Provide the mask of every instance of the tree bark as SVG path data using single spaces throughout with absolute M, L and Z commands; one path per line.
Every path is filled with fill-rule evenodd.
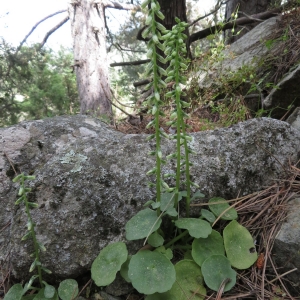
M 256 14 L 267 11 L 271 4 L 275 3 L 275 0 L 231 0 L 227 3 L 226 8 L 225 17 L 228 22 L 231 18 L 231 14 L 237 11 L 238 13 L 238 18 L 244 17 Z M 241 38 L 244 35 L 260 23 L 256 22 L 251 24 L 245 25 L 243 27 L 237 26 L 234 31 L 228 30 L 225 34 L 227 41 L 225 43 L 230 44 Z M 242 30 L 237 36 L 237 34 L 242 28 Z
M 106 45 L 104 6 L 101 0 L 96 3 L 91 0 L 77 0 L 71 2 L 68 8 L 69 16 L 71 23 L 71 30 L 73 39 L 74 59 L 74 69 L 76 73 L 78 90 L 80 99 L 81 107 L 80 112 L 83 114 L 89 114 L 95 116 L 107 116 L 110 118 L 112 115 L 111 96 Z
M 186 0 L 158 0 L 159 3 L 161 7 L 160 11 L 164 14 L 165 18 L 164 20 L 158 19 L 157 17 L 157 21 L 159 22 L 169 30 L 171 30 L 173 26 L 177 24 L 175 20 L 175 17 L 179 18 L 182 21 L 187 22 L 186 7 Z M 164 52 L 159 49 L 157 49 L 158 53 L 162 56 L 164 57 Z M 167 64 L 163 65 L 159 62 L 160 65 L 165 69 L 167 68 Z M 189 37 L 188 27 L 184 33 Z
M 164 20 L 160 20 L 160 23 L 165 26 L 168 30 L 171 30 L 174 25 L 176 24 L 175 19 L 175 17 L 177 17 L 182 21 L 187 22 L 186 9 L 186 0 L 158 0 L 159 3 L 161 7 L 161 12 L 164 14 L 165 18 Z

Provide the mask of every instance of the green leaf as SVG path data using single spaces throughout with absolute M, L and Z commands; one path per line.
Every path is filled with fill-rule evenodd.
M 192 237 L 198 238 L 202 237 L 203 238 L 207 238 L 210 233 L 211 235 L 212 230 L 211 225 L 206 221 L 200 219 L 192 218 L 182 218 L 180 219 L 175 221 L 175 225 L 179 228 L 183 229 L 187 229 Z
M 163 237 L 156 231 L 154 232 L 149 236 L 148 241 L 149 244 L 154 247 L 158 247 L 162 245 L 163 245 L 164 241 Z
M 169 248 L 166 249 L 164 246 L 161 246 L 157 248 L 153 251 L 156 251 L 162 254 L 168 258 L 170 261 L 173 257 L 173 253 L 171 249 Z
M 21 241 L 24 241 L 28 239 L 31 235 L 31 231 L 29 231 L 22 237 Z
M 215 215 L 208 210 L 204 209 L 201 209 L 201 216 L 207 220 L 208 222 L 213 223 L 216 219 Z
M 125 263 L 123 263 L 120 270 L 120 274 L 126 282 L 130 283 L 131 281 L 128 276 L 129 263 L 131 259 L 131 255 L 130 257 L 129 255 Z
M 43 252 L 46 252 L 46 249 L 44 245 L 39 242 L 37 242 L 40 250 Z
M 29 282 L 24 285 L 24 290 L 23 288 L 24 294 L 31 288 L 31 287 L 35 279 L 38 278 L 38 275 L 34 275 L 30 278 Z
M 52 274 L 52 271 L 42 266 L 41 265 L 41 269 L 48 274 Z
M 188 298 L 197 299 L 203 299 L 206 297 L 196 296 L 192 297 L 195 291 L 203 295 L 206 295 L 206 290 L 203 285 L 204 285 L 203 277 L 201 272 L 201 268 L 192 260 L 183 260 L 178 262 L 175 266 L 176 274 L 176 282 L 173 286 L 170 292 L 173 294 L 176 300 L 184 300 Z
M 58 293 L 59 297 L 63 300 L 71 300 L 75 299 L 79 292 L 78 285 L 77 281 L 73 279 L 65 279 L 67 280 L 63 280 L 59 285 L 58 289 Z
M 223 232 L 225 249 L 228 258 L 232 266 L 238 269 L 246 269 L 250 267 L 257 259 L 257 251 L 252 252 L 251 250 L 255 249 L 255 244 L 254 246 L 253 238 L 247 229 L 238 223 L 237 221 L 233 220 L 226 226 Z
M 174 192 L 170 193 L 165 192 L 167 193 L 161 193 L 161 211 L 162 211 L 171 216 L 177 216 L 178 213 L 174 207 L 175 198 L 175 194 Z
M 46 292 L 47 286 L 47 284 L 45 287 L 40 290 L 39 291 L 35 296 L 33 299 L 34 300 L 56 300 L 60 299 L 58 297 L 57 291 L 56 293 L 54 286 L 53 288 L 54 288 L 53 294 L 54 295 L 50 296 L 52 293 L 51 291 L 49 294 L 47 290 Z M 72 299 L 76 299 L 74 298 L 76 297 L 72 298 Z M 47 297 L 46 295 L 47 292 Z M 23 298 L 21 299 L 23 300 Z M 70 297 L 69 299 L 71 299 Z
M 156 251 L 152 252 L 148 250 L 140 251 L 137 254 L 133 255 L 129 264 L 129 270 L 128 275 L 131 281 L 134 288 L 139 292 L 145 294 L 162 293 L 167 291 L 171 288 L 174 283 L 176 278 L 175 269 L 173 265 L 168 258 L 164 255 Z
M 33 262 L 30 267 L 29 272 L 32 272 L 34 270 L 36 266 L 38 261 L 37 262 L 37 257 Z
M 20 300 L 22 298 L 23 292 L 23 288 L 21 284 L 16 284 L 12 286 L 6 294 L 3 300 Z M 16 176 L 15 180 L 17 178 Z
M 15 205 L 18 205 L 26 199 L 26 197 L 27 196 L 23 195 L 21 197 L 16 200 Z
M 225 256 L 221 255 L 212 255 L 204 261 L 201 268 L 205 283 L 211 290 L 218 291 L 223 281 L 227 279 L 231 280 L 225 286 L 224 291 L 228 291 L 235 285 L 236 281 L 236 273 L 231 267 L 229 260 Z
M 54 286 L 46 284 L 45 287 L 44 295 L 46 298 L 50 298 L 54 297 L 56 290 Z
M 194 239 L 193 243 L 192 244 L 192 256 L 195 262 L 200 266 L 202 266 L 202 263 L 209 257 L 213 255 L 225 255 L 225 251 L 223 243 L 223 239 L 221 235 L 216 231 L 212 230 L 211 234 L 206 238 L 202 238 Z
M 38 208 L 39 205 L 37 204 L 39 203 L 31 202 L 27 202 L 30 208 Z
M 176 277 L 176 281 L 170 290 L 162 294 L 156 293 L 152 295 L 147 296 L 144 300 L 181 300 L 192 299 L 197 300 L 204 299 L 206 294 L 206 290 L 203 284 L 203 278 L 200 267 L 192 260 L 182 260 L 175 265 Z M 205 295 L 201 297 L 199 294 Z M 193 293 L 196 292 L 196 294 Z
M 146 237 L 159 228 L 162 221 L 161 219 L 158 219 L 156 211 L 151 210 L 150 208 L 145 208 L 147 209 L 142 210 L 139 212 L 133 217 L 128 221 L 125 227 L 126 233 L 126 239 L 129 240 L 134 240 L 141 239 Z
M 191 199 L 191 201 L 195 200 L 196 199 L 203 198 L 206 196 L 204 194 L 199 191 L 196 191 Z
M 210 210 L 218 217 L 218 215 L 219 217 L 222 213 L 221 219 L 224 220 L 232 220 L 237 219 L 238 216 L 236 211 L 234 208 L 230 208 L 230 209 L 225 212 L 227 213 L 222 214 L 223 212 L 231 206 L 226 202 L 227 201 L 223 198 L 219 197 L 214 197 L 216 198 L 211 198 L 209 201 L 209 203 L 219 203 L 217 204 L 213 204 L 209 205 Z
M 128 256 L 128 252 L 125 243 L 121 242 L 110 244 L 102 249 L 97 257 L 92 264 L 91 271 L 91 276 L 97 286 L 107 286 L 115 280 L 116 274 L 121 268 L 122 264 L 126 261 Z
M 24 179 L 24 173 L 22 173 L 18 175 L 12 180 L 14 183 L 20 181 L 23 177 Z
M 166 17 L 162 14 L 162 12 L 161 11 L 155 11 L 156 16 L 162 20 Z
M 150 2 L 150 0 L 146 0 L 142 2 L 141 7 L 143 9 L 147 8 L 146 7 Z

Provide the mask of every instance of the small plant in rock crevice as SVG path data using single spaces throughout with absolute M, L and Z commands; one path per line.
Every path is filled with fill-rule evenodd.
M 12 286 L 5 296 L 3 300 L 56 300 L 60 299 L 65 300 L 70 300 L 75 299 L 78 294 L 78 287 L 77 282 L 73 279 L 67 279 L 61 282 L 57 289 L 43 280 L 43 272 L 51 275 L 51 271 L 43 266 L 40 259 L 40 253 L 46 251 L 46 247 L 37 240 L 35 229 L 36 224 L 33 221 L 30 210 L 38 207 L 37 203 L 28 201 L 27 194 L 32 190 L 24 185 L 26 180 L 34 180 L 36 176 L 27 176 L 22 173 L 17 176 L 13 180 L 13 182 L 20 182 L 20 186 L 18 194 L 19 197 L 15 203 L 17 205 L 24 204 L 27 217 L 27 233 L 22 237 L 21 241 L 32 239 L 34 251 L 31 255 L 34 259 L 34 260 L 29 269 L 29 273 L 36 271 L 37 273 L 30 278 L 29 282 L 24 285 L 24 287 L 19 283 Z M 37 278 L 39 282 L 39 288 L 32 285 Z
M 154 140 L 156 148 L 149 154 L 155 157 L 156 166 L 147 173 L 155 176 L 156 182 L 149 185 L 156 188 L 156 199 L 147 201 L 144 208 L 128 221 L 125 227 L 127 240 L 135 240 L 144 239 L 153 250 L 142 250 L 129 257 L 126 244 L 122 242 L 111 244 L 101 250 L 98 256 L 93 263 L 91 268 L 92 278 L 98 286 L 105 286 L 113 282 L 118 271 L 127 282 L 131 282 L 134 288 L 139 292 L 146 295 L 147 300 L 170 299 L 174 300 L 195 299 L 204 299 L 206 294 L 206 286 L 215 291 L 221 290 L 228 291 L 235 285 L 236 277 L 236 272 L 232 267 L 239 269 L 249 268 L 258 258 L 252 238 L 248 230 L 237 222 L 237 212 L 222 198 L 211 198 L 208 204 L 210 210 L 202 209 L 199 217 L 190 217 L 190 202 L 205 195 L 194 189 L 197 185 L 190 180 L 190 170 L 191 164 L 188 155 L 193 154 L 192 145 L 193 137 L 186 132 L 187 126 L 184 118 L 188 117 L 184 109 L 190 105 L 181 99 L 184 95 L 181 86 L 186 80 L 182 73 L 187 67 L 185 44 L 186 37 L 183 32 L 187 24 L 176 18 L 176 25 L 169 32 L 157 21 L 164 18 L 157 0 L 147 0 L 142 4 L 143 8 L 149 6 L 148 15 L 146 22 L 147 28 L 142 34 L 149 39 L 147 56 L 152 60 L 146 68 L 147 75 L 153 77 L 148 87 L 153 92 L 147 99 L 153 119 L 147 126 L 155 128 L 155 133 L 149 135 L 148 140 Z M 165 96 L 170 98 L 175 108 L 171 113 L 168 125 L 174 128 L 176 134 L 168 135 L 159 127 L 159 119 L 164 116 L 161 108 L 163 103 L 161 93 L 167 82 L 174 82 L 172 91 L 168 92 Z M 161 147 L 163 138 L 169 138 L 175 141 L 175 152 L 165 157 Z M 168 159 L 174 159 L 176 163 L 176 174 L 162 174 L 162 167 Z M 223 231 L 223 236 L 212 228 L 218 219 L 230 221 Z M 186 218 L 179 215 L 178 205 L 185 198 Z M 184 254 L 183 260 L 173 259 L 173 252 L 177 248 Z M 171 186 L 164 180 L 169 177 L 175 178 L 175 187 Z M 162 218 L 166 222 L 170 222 L 169 231 L 164 231 L 162 225 Z M 158 65 L 158 61 L 164 63 L 169 62 L 169 66 L 166 71 Z M 166 59 L 157 53 L 157 48 L 164 51 Z M 187 190 L 181 191 L 182 185 Z M 178 261 L 174 266 L 172 260 Z

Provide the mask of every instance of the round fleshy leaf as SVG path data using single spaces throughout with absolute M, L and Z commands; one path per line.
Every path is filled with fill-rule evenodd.
M 129 263 L 131 259 L 131 255 L 130 257 L 129 255 L 125 263 L 123 263 L 120 270 L 120 274 L 126 282 L 130 283 L 131 281 L 128 276 L 128 273 Z
M 216 219 L 215 215 L 211 212 L 210 211 L 205 209 L 201 209 L 201 216 L 207 220 L 208 222 L 213 223 Z
M 158 247 L 163 245 L 164 241 L 163 237 L 156 231 L 154 232 L 149 236 L 148 241 L 149 244 L 154 247 Z
M 71 300 L 75 298 L 78 294 L 79 290 L 77 281 L 73 279 L 66 279 L 61 282 L 58 288 L 58 293 L 59 297 L 63 300 Z
M 225 256 L 221 255 L 212 255 L 204 261 L 201 268 L 205 283 L 211 290 L 218 291 L 221 285 L 227 278 L 231 280 L 225 285 L 224 292 L 229 290 L 235 285 L 236 281 L 236 273 L 231 267 L 229 260 Z
M 188 298 L 197 299 L 204 299 L 206 294 L 206 290 L 203 285 L 204 283 L 202 274 L 201 269 L 194 261 L 190 260 L 183 260 L 178 262 L 175 266 L 176 274 L 176 281 L 171 290 L 170 291 L 174 296 L 176 300 L 184 300 Z M 197 294 L 205 295 L 203 297 Z M 196 291 L 196 293 L 193 297 L 193 295 Z
M 238 215 L 237 216 L 237 211 L 233 208 L 231 208 L 228 210 L 223 214 L 222 213 L 231 206 L 226 202 L 227 201 L 223 198 L 219 197 L 214 197 L 216 198 L 211 198 L 209 201 L 209 203 L 219 203 L 217 204 L 213 204 L 209 205 L 210 210 L 218 217 L 219 216 L 222 214 L 221 218 L 223 220 L 232 220 L 237 219 Z
M 94 261 L 91 268 L 91 276 L 97 286 L 104 286 L 108 285 L 114 281 L 116 274 L 121 268 L 122 264 L 126 261 L 128 256 L 128 252 L 125 243 L 121 242 L 116 242 L 118 243 L 110 244 L 102 249 L 97 257 Z
M 238 269 L 246 269 L 253 265 L 257 259 L 257 252 L 255 251 L 255 247 L 254 243 L 253 238 L 249 232 L 244 226 L 240 225 L 237 221 L 233 220 L 226 226 L 223 232 L 224 242 L 225 249 L 227 257 L 229 260 L 232 266 Z
M 170 290 L 176 279 L 175 269 L 173 265 L 168 258 L 164 255 L 156 251 L 152 252 L 148 250 L 143 250 L 145 251 L 140 251 L 136 254 L 132 256 L 129 266 L 128 276 L 131 281 L 134 288 L 139 292 L 145 294 L 153 294 L 157 292 L 162 293 Z
M 49 298 L 47 299 L 54 297 L 55 293 L 56 290 L 54 286 L 46 284 L 45 287 L 44 294 L 45 298 Z
M 52 297 L 49 297 L 49 295 L 47 291 L 46 292 L 46 288 L 41 288 L 43 289 L 40 289 L 38 293 L 37 293 L 33 299 L 34 300 L 59 300 L 59 299 L 58 295 L 56 291 L 54 291 L 54 293 Z M 72 299 L 72 300 L 76 298 L 77 297 L 73 298 Z M 50 292 L 51 294 L 53 293 L 51 292 Z M 46 295 L 47 293 L 47 297 Z
M 4 298 L 4 300 L 20 300 L 22 298 L 23 292 L 23 288 L 21 284 L 16 284 L 12 286 L 6 294 Z
M 200 266 L 202 266 L 202 263 L 209 257 L 213 255 L 225 255 L 225 253 L 222 236 L 216 231 L 212 229 L 212 233 L 206 238 L 202 238 L 196 239 L 195 238 L 192 244 L 192 256 L 195 262 Z
M 156 293 L 149 295 L 148 294 L 145 298 L 145 300 L 176 300 L 174 299 L 172 294 L 168 292 L 164 292 L 166 293 Z
M 146 237 L 159 228 L 161 223 L 161 219 L 158 219 L 156 211 L 149 209 L 151 208 L 146 208 L 138 213 L 128 221 L 125 227 L 126 233 L 126 239 L 129 240 L 134 240 L 141 239 Z
M 176 275 L 176 281 L 170 290 L 166 292 L 161 294 L 157 293 L 147 296 L 144 300 L 180 300 L 193 299 L 197 300 L 204 299 L 206 294 L 206 290 L 203 284 L 203 278 L 200 267 L 192 260 L 182 260 L 175 265 Z
M 175 221 L 175 225 L 179 228 L 183 229 L 187 229 L 192 237 L 198 238 L 203 237 L 201 238 L 205 238 L 211 233 L 212 229 L 211 225 L 206 221 L 200 219 L 192 218 L 182 218 L 180 219 Z

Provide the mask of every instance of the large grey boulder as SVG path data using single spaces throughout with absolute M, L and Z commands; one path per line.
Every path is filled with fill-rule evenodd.
M 145 202 L 155 197 L 154 191 L 147 187 L 148 176 L 144 174 L 154 166 L 154 159 L 147 153 L 154 148 L 154 142 L 145 142 L 146 135 L 126 135 L 112 129 L 100 121 L 86 116 L 65 116 L 37 121 L 23 122 L 14 126 L 0 129 L 0 204 L 2 208 L 0 212 L 0 223 L 8 225 L 1 231 L 0 248 L 0 264 L 10 252 L 10 261 L 14 276 L 20 279 L 29 278 L 28 270 L 32 260 L 29 255 L 32 251 L 32 244 L 30 240 L 21 243 L 20 239 L 26 232 L 26 217 L 23 209 L 14 205 L 19 185 L 11 182 L 14 175 L 13 167 L 19 172 L 32 173 L 36 176 L 35 180 L 28 183 L 32 190 L 29 196 L 30 200 L 38 203 L 40 208 L 32 210 L 32 217 L 36 224 L 37 236 L 47 249 L 46 254 L 42 254 L 42 263 L 52 271 L 54 279 L 76 277 L 89 270 L 92 262 L 103 247 L 112 242 L 124 240 L 124 227 L 127 221 L 142 208 Z M 299 159 L 300 147 L 300 132 L 284 122 L 266 118 L 254 119 L 226 128 L 192 134 L 193 138 L 191 146 L 197 154 L 190 157 L 194 165 L 191 170 L 192 179 L 201 187 L 201 191 L 208 197 L 219 196 L 230 198 L 260 190 L 274 180 L 285 176 L 282 166 Z M 174 142 L 170 140 L 163 140 L 163 153 L 167 155 L 174 152 Z M 170 162 L 163 167 L 163 173 L 175 172 L 174 162 Z M 131 253 L 140 248 L 140 243 L 132 242 L 127 244 Z

